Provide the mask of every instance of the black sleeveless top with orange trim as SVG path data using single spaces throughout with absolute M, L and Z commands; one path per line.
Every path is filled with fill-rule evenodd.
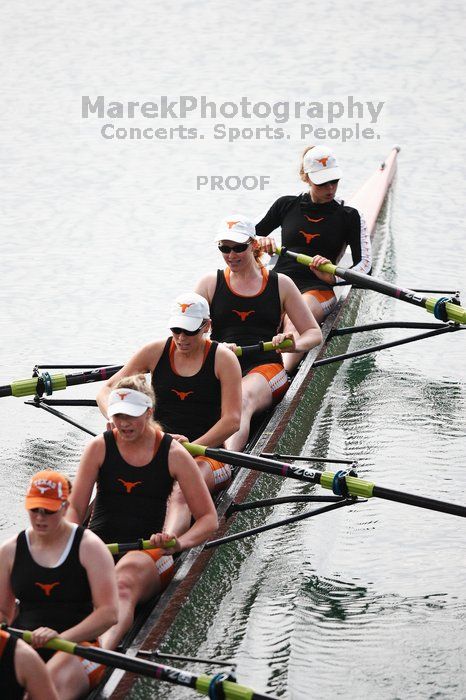
M 168 433 L 175 433 L 185 435 L 191 441 L 201 436 L 209 430 L 221 417 L 221 384 L 215 373 L 215 359 L 218 343 L 206 341 L 204 357 L 202 366 L 197 374 L 190 376 L 183 376 L 177 373 L 174 362 L 175 345 L 172 338 L 168 338 L 161 356 L 152 373 L 152 384 L 156 397 L 156 406 L 154 412 L 154 417 Z
M 104 435 L 106 454 L 97 479 L 97 494 L 92 517 L 89 528 L 105 542 L 133 542 L 140 538 L 147 539 L 153 534 L 161 531 L 165 516 L 167 501 L 173 487 L 173 480 L 168 467 L 168 458 L 172 437 L 157 430 L 153 456 L 150 462 L 143 466 L 133 466 L 125 461 L 119 451 L 113 431 L 106 431 Z
M 229 283 L 230 271 L 227 267 L 225 270 L 218 270 L 216 288 L 210 306 L 212 325 L 212 338 L 220 342 L 235 343 L 240 346 L 254 345 L 261 341 L 269 341 L 277 334 L 281 321 L 282 316 L 277 273 L 262 268 L 263 282 L 262 287 L 255 296 L 242 296 L 233 291 Z M 282 363 L 281 355 L 272 350 L 271 352 L 259 352 L 239 358 L 243 374 L 256 366 L 269 363 Z
M 92 595 L 86 571 L 79 559 L 79 551 L 84 529 L 78 526 L 75 531 L 70 549 L 64 561 L 55 567 L 43 567 L 34 560 L 30 552 L 24 530 L 17 537 L 16 551 L 11 576 L 11 584 L 15 597 L 20 600 L 19 613 L 14 622 L 14 627 L 30 630 L 45 626 L 61 632 L 78 624 L 93 611 Z
M 0 698 L 7 700 L 22 700 L 24 693 L 24 688 L 18 682 L 16 676 L 14 662 L 14 658 L 17 640 L 4 630 L 0 630 Z

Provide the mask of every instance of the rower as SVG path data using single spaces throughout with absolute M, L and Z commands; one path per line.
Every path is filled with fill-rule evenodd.
M 342 171 L 332 150 L 324 145 L 306 147 L 302 155 L 299 175 L 309 188 L 309 192 L 298 195 L 283 196 L 276 200 L 264 217 L 255 227 L 259 245 L 263 251 L 273 255 L 276 249 L 275 239 L 267 235 L 281 225 L 282 245 L 291 251 L 314 257 L 312 265 L 308 268 L 284 256 L 279 257 L 274 270 L 290 277 L 298 287 L 306 303 L 320 324 L 334 307 L 337 301 L 333 288 L 337 280 L 334 275 L 319 271 L 316 267 L 327 262 L 337 263 L 349 244 L 351 251 L 354 270 L 367 274 L 371 271 L 372 260 L 370 236 L 363 217 L 355 208 L 344 205 L 343 201 L 335 198 Z M 298 353 L 283 359 L 288 370 L 293 369 L 302 357 Z M 296 332 L 290 318 L 285 317 L 284 332 Z
M 167 585 L 174 573 L 172 554 L 203 543 L 218 527 L 217 515 L 211 497 L 197 465 L 187 451 L 169 435 L 163 433 L 153 417 L 155 399 L 152 387 L 147 384 L 143 375 L 123 378 L 109 394 L 107 412 L 115 427 L 96 437 L 86 447 L 81 459 L 73 491 L 69 516 L 73 522 L 83 522 L 88 508 L 93 488 L 97 483 L 97 495 L 89 528 L 106 542 L 128 543 L 140 539 L 150 539 L 155 549 L 128 552 L 115 564 L 119 596 L 119 611 L 118 622 L 103 638 L 103 646 L 114 649 L 132 624 L 136 605 L 149 599 L 158 593 Z M 180 535 L 163 527 L 168 499 L 176 480 L 195 522 L 187 531 Z
M 27 691 L 29 700 L 58 700 L 58 696 L 45 664 L 36 651 L 23 641 L 10 636 L 8 632 L 0 629 L 0 697 L 9 700 L 21 700 Z
M 26 496 L 26 506 L 30 521 L 30 527 L 0 545 L 0 614 L 3 620 L 12 620 L 16 611 L 15 599 L 19 598 L 19 610 L 13 622 L 14 626 L 32 631 L 32 646 L 38 648 L 58 635 L 67 640 L 82 643 L 98 644 L 97 638 L 117 621 L 117 590 L 112 557 L 100 539 L 91 532 L 69 522 L 65 517 L 69 505 L 70 483 L 65 476 L 54 471 L 44 470 L 33 475 Z M 62 652 L 40 649 L 39 654 L 47 661 L 47 669 L 56 688 L 60 700 L 71 700 L 89 692 L 100 680 L 104 669 L 100 666 Z
M 152 385 L 157 399 L 154 411 L 154 419 L 169 433 L 179 441 L 189 441 L 215 448 L 223 446 L 225 440 L 239 429 L 241 414 L 241 369 L 237 358 L 228 348 L 209 339 L 210 321 L 209 306 L 204 297 L 192 292 L 180 294 L 174 301 L 168 323 L 171 333 L 170 337 L 154 341 L 141 348 L 103 387 L 96 397 L 102 414 L 108 418 L 108 398 L 111 391 L 123 377 L 141 373 L 150 373 Z M 181 534 L 189 528 L 191 517 L 178 485 L 175 483 L 165 526 L 171 533 Z M 207 457 L 196 457 L 196 461 L 211 493 L 225 486 L 231 475 L 230 466 Z
M 206 276 L 198 283 L 196 291 L 210 303 L 212 324 L 212 339 L 227 343 L 233 350 L 238 345 L 252 345 L 271 338 L 276 349 L 266 353 L 260 352 L 240 358 L 243 376 L 242 383 L 242 410 L 240 430 L 225 442 L 228 449 L 241 450 L 247 442 L 252 416 L 267 409 L 279 400 L 290 385 L 283 364 L 282 353 L 305 352 L 322 342 L 321 331 L 311 312 L 304 302 L 295 284 L 286 276 L 268 271 L 260 262 L 261 252 L 257 243 L 254 224 L 243 216 L 233 216 L 222 222 L 215 239 L 227 268 Z M 290 331 L 278 332 L 284 312 L 288 315 L 294 324 L 298 337 Z M 290 347 L 280 350 L 277 346 L 286 339 L 293 341 Z

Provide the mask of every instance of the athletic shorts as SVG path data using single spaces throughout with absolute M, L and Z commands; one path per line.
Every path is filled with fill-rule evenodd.
M 310 295 L 314 297 L 319 303 L 325 316 L 329 314 L 337 303 L 337 298 L 332 290 L 310 289 L 303 293 L 305 295 Z
M 257 373 L 263 375 L 268 382 L 272 392 L 273 401 L 278 402 L 286 392 L 290 383 L 283 365 L 279 363 L 271 363 L 269 364 L 259 365 L 250 370 L 247 374 Z
M 89 690 L 94 689 L 100 682 L 106 670 L 106 666 L 97 662 L 82 658 L 83 657 L 77 657 L 88 678 L 89 686 Z M 94 641 L 92 642 L 80 642 L 80 646 L 101 648 L 98 641 Z
M 214 482 L 215 486 L 218 487 L 228 482 L 231 477 L 231 470 L 229 466 L 219 461 L 209 457 L 205 456 L 196 456 L 194 461 L 203 461 L 209 464 L 211 468 L 213 474 Z
M 173 556 L 165 554 L 162 549 L 158 548 L 153 548 L 155 549 L 140 550 L 145 554 L 149 556 L 154 562 L 161 581 L 162 589 L 166 588 L 173 577 L 174 573 L 174 563 Z

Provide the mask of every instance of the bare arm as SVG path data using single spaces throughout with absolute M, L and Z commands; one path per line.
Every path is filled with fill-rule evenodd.
M 201 279 L 197 284 L 194 291 L 202 296 L 207 300 L 210 306 L 215 291 L 217 278 L 215 274 L 209 274 Z
M 16 647 L 15 658 L 14 664 L 16 677 L 20 685 L 24 687 L 28 694 L 29 700 L 58 700 L 58 696 L 45 664 L 38 654 L 22 640 L 18 640 Z
M 218 528 L 218 520 L 216 510 L 206 484 L 196 463 L 186 450 L 174 440 L 170 446 L 169 459 L 169 470 L 173 478 L 177 480 L 190 511 L 196 521 L 188 531 L 177 538 L 177 551 L 195 546 L 205 541 Z M 162 534 L 158 533 L 151 536 L 151 541 L 157 546 L 163 546 L 167 539 L 170 539 L 170 533 Z
M 223 444 L 226 439 L 239 430 L 241 417 L 242 398 L 241 385 L 241 368 L 238 360 L 232 351 L 225 347 L 219 345 L 216 352 L 215 363 L 215 372 L 221 384 L 221 417 L 209 430 L 194 441 L 199 444 L 211 447 L 217 447 Z
M 131 359 L 123 366 L 123 368 L 107 381 L 99 391 L 96 397 L 97 403 L 102 414 L 107 418 L 107 408 L 109 395 L 112 390 L 122 378 L 136 374 L 150 372 L 155 367 L 161 356 L 165 342 L 165 340 L 161 340 L 146 345 L 133 355 Z
M 90 501 L 93 488 L 97 480 L 100 467 L 104 461 L 105 455 L 105 444 L 103 436 L 99 435 L 90 442 L 86 447 L 81 458 L 76 477 L 74 483 L 70 498 L 70 506 L 66 516 L 69 521 L 81 524 L 84 522 Z
M 322 334 L 319 326 L 312 313 L 305 303 L 298 289 L 292 280 L 283 274 L 279 274 L 279 291 L 283 309 L 290 319 L 299 334 L 299 338 L 296 340 L 294 352 L 305 352 L 318 345 L 322 342 Z

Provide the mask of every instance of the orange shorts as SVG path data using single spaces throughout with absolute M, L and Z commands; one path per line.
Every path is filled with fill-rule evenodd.
M 94 689 L 100 682 L 105 672 L 107 667 L 97 662 L 82 658 L 83 657 L 77 657 L 83 668 L 88 678 L 90 690 Z M 101 648 L 98 641 L 94 641 L 92 642 L 80 642 L 80 646 Z
M 329 314 L 336 304 L 337 302 L 337 298 L 332 290 L 311 289 L 303 293 L 305 295 L 310 295 L 314 297 L 319 303 L 325 316 Z
M 272 395 L 274 402 L 278 402 L 286 392 L 290 383 L 287 375 L 282 364 L 278 363 L 269 363 L 271 364 L 266 364 L 255 367 L 248 372 L 248 374 L 257 373 L 262 375 L 267 380 L 272 391 Z
M 214 482 L 215 486 L 217 487 L 229 481 L 231 477 L 231 470 L 229 466 L 219 461 L 209 457 L 203 456 L 196 456 L 194 461 L 202 461 L 207 462 L 210 466 L 213 474 Z
M 173 556 L 166 554 L 161 548 L 153 548 L 155 549 L 140 550 L 145 554 L 149 556 L 154 562 L 161 581 L 162 589 L 166 588 L 168 584 L 174 576 L 174 563 Z

